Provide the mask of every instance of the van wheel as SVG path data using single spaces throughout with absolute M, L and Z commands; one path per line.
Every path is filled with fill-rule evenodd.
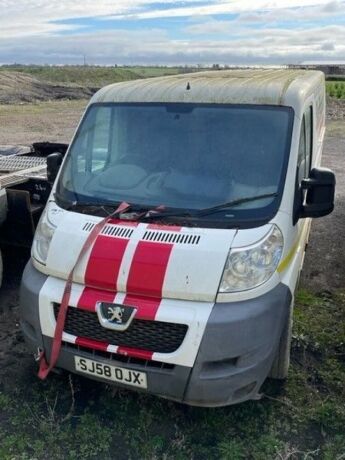
M 293 299 L 289 308 L 289 314 L 282 333 L 277 351 L 269 375 L 270 378 L 279 380 L 283 380 L 287 378 L 290 361 L 291 342 L 292 336 L 293 314 Z
M 3 274 L 3 264 L 2 257 L 1 248 L 0 251 L 0 288 L 2 284 Z

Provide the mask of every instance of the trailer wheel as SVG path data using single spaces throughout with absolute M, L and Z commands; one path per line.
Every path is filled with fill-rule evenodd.
M 0 288 L 2 284 L 3 274 L 3 264 L 2 257 L 1 248 L 0 251 Z
M 284 326 L 277 351 L 269 375 L 270 378 L 278 380 L 285 380 L 288 375 L 288 371 L 290 363 L 291 342 L 292 336 L 293 314 L 293 299 L 290 305 L 288 317 Z

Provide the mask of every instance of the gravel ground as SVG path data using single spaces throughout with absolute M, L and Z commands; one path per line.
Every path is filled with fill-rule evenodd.
M 17 145 L 27 145 L 36 142 L 44 141 L 57 142 L 70 142 L 81 116 L 87 104 L 87 100 L 69 101 L 53 101 L 34 104 L 0 105 L 0 145 L 10 144 Z
M 325 141 L 322 165 L 331 169 L 335 172 L 337 181 L 335 211 L 330 215 L 320 219 L 314 219 L 311 229 L 311 234 L 301 279 L 302 286 L 314 292 L 337 289 L 345 289 L 345 122 L 342 122 L 342 136 L 333 136 L 331 130 Z
M 327 119 L 330 120 L 345 120 L 345 103 L 344 99 L 330 99 L 328 100 L 327 109 Z

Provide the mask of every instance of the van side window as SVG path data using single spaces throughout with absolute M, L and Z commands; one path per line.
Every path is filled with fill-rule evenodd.
M 110 126 L 111 111 L 109 107 L 101 107 L 97 113 L 96 120 L 96 128 L 94 132 L 93 140 L 92 153 L 92 173 L 103 169 L 105 165 L 108 155 L 109 139 L 111 131 Z
M 305 125 L 306 147 L 306 159 L 307 175 L 309 175 L 309 173 L 311 165 L 312 154 L 313 144 L 313 110 L 312 106 L 310 106 L 305 113 Z
M 81 153 L 78 156 L 78 172 L 90 172 L 94 173 L 102 170 L 106 163 L 108 156 L 108 150 L 109 138 L 111 131 L 109 128 L 111 111 L 109 107 L 101 107 L 96 113 L 93 119 L 88 119 L 84 130 L 80 134 L 77 147 Z M 89 129 L 93 122 L 97 129 Z
M 301 184 L 301 182 L 306 176 L 307 169 L 306 166 L 307 163 L 306 158 L 306 139 L 305 124 L 306 126 L 305 120 L 305 116 L 303 116 L 301 128 L 300 137 L 298 156 L 298 161 L 297 165 L 298 169 L 298 183 Z
M 305 178 L 309 176 L 309 174 L 311 163 L 313 140 L 313 129 L 312 110 L 312 106 L 310 106 L 305 113 L 303 117 L 301 128 L 299 148 L 298 157 L 298 176 L 299 184 Z

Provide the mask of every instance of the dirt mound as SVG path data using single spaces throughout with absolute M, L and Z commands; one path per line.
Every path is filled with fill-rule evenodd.
M 30 102 L 51 100 L 58 99 L 87 99 L 93 94 L 94 90 L 90 88 L 73 85 L 67 86 L 57 85 L 39 80 L 27 74 L 16 72 L 0 71 L 0 104 L 10 104 L 24 102 Z

